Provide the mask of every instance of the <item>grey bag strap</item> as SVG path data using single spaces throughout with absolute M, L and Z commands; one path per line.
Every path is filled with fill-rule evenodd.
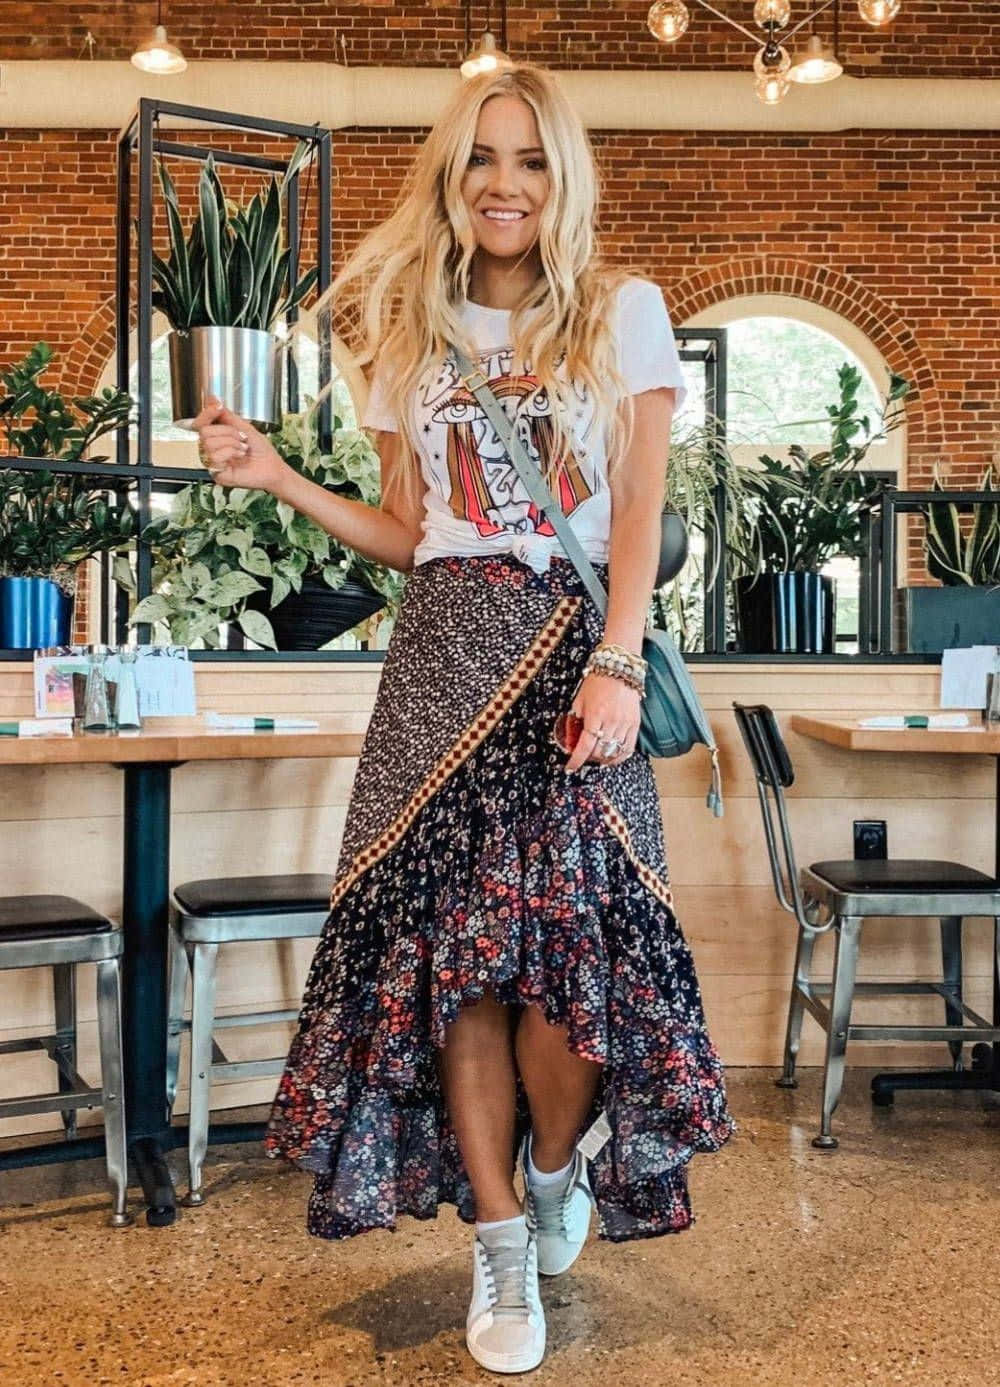
M 455 343 L 451 346 L 462 380 L 477 399 L 505 447 L 530 497 L 549 520 L 600 613 L 604 616 L 607 606 L 607 594 L 590 561 L 538 468 L 529 456 L 482 372 Z

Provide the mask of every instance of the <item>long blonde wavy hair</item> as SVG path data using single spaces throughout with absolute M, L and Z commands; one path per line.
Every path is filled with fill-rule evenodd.
M 332 327 L 362 368 L 376 361 L 386 383 L 386 402 L 399 421 L 401 438 L 398 481 L 410 497 L 419 496 L 419 469 L 407 402 L 426 370 L 443 362 L 451 340 L 475 357 L 475 346 L 464 331 L 459 309 L 469 290 L 471 264 L 478 244 L 460 186 L 470 161 L 480 109 L 490 98 L 501 95 L 519 96 L 534 112 L 549 172 L 549 194 L 542 211 L 537 243 L 543 272 L 511 312 L 511 345 L 518 363 L 530 362 L 532 372 L 553 403 L 554 444 L 548 482 L 554 486 L 556 464 L 571 442 L 564 416 L 569 403 L 554 372 L 563 356 L 568 381 L 585 387 L 594 400 L 596 419 L 605 421 L 609 469 L 619 464 L 632 434 L 632 403 L 617 367 L 612 320 L 614 297 L 628 273 L 602 263 L 595 228 L 600 184 L 592 148 L 583 123 L 549 71 L 531 64 L 515 64 L 460 84 L 413 160 L 390 216 L 362 239 L 315 308 L 330 308 Z

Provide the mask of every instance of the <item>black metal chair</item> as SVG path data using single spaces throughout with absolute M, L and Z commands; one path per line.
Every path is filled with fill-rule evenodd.
M 746 706 L 733 703 L 736 720 L 754 768 L 775 892 L 782 908 L 795 916 L 799 929 L 780 1087 L 796 1088 L 795 1070 L 804 1011 L 808 1010 L 827 1034 L 820 1132 L 811 1144 L 819 1149 L 834 1150 L 838 1144 L 831 1132 L 831 1119 L 840 1098 L 848 1041 L 948 1042 L 956 1070 L 961 1068 L 963 1043 L 1000 1041 L 1000 1031 L 970 1009 L 962 1000 L 962 919 L 967 916 L 994 917 L 996 938 L 1000 944 L 1000 885 L 993 877 L 958 863 L 924 860 L 820 861 L 798 872 L 783 793 L 794 781 L 793 767 L 772 710 L 765 705 Z M 944 975 L 942 981 L 855 982 L 862 923 L 868 917 L 939 917 Z M 887 1025 L 851 1025 L 850 1018 L 854 996 L 936 995 L 944 1001 L 945 1026 Z M 832 984 L 813 983 L 810 972 L 815 939 L 828 931 L 836 935 Z
M 228 943 L 318 937 L 329 913 L 331 877 L 306 874 L 198 880 L 174 888 L 171 910 L 168 1004 L 167 1102 L 172 1110 L 176 1093 L 182 1032 L 190 1032 L 189 1191 L 183 1202 L 190 1207 L 203 1204 L 202 1169 L 208 1142 L 211 1085 L 214 1080 L 280 1075 L 286 1056 L 230 1062 L 214 1039 L 215 1030 L 296 1020 L 296 1010 L 276 1010 L 220 1017 L 215 1016 L 216 969 L 219 946 Z M 192 979 L 191 1021 L 183 1019 L 188 972 Z
M 123 951 L 123 932 L 107 918 L 73 898 L 53 895 L 0 896 L 0 969 L 52 968 L 54 995 L 54 1032 L 0 1043 L 0 1055 L 43 1050 L 57 1067 L 58 1092 L 0 1100 L 0 1118 L 60 1111 L 66 1139 L 71 1142 L 77 1135 L 77 1110 L 103 1107 L 107 1172 L 113 1195 L 112 1226 L 121 1227 L 133 1222 L 127 1211 L 127 1152 L 123 1084 L 120 959 Z M 102 1087 L 88 1087 L 77 1071 L 76 965 L 93 962 L 97 972 L 97 1011 Z

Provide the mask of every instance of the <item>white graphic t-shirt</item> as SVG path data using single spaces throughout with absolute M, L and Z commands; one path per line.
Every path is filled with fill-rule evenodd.
M 410 401 L 410 421 L 425 485 L 423 535 L 414 552 L 414 566 L 439 556 L 510 552 L 537 571 L 544 572 L 552 555 L 565 555 L 551 524 L 530 499 L 494 428 L 450 361 L 428 371 Z M 590 561 L 608 562 L 611 510 L 604 421 L 595 419 L 593 402 L 586 388 L 578 384 L 569 396 L 573 444 L 559 464 L 557 497 Z M 546 474 L 553 446 L 550 401 L 526 362 L 523 374 L 514 372 L 509 332 L 510 312 L 466 301 L 461 312 L 477 349 L 478 363 L 531 458 Z M 678 411 L 687 393 L 669 317 L 659 288 L 650 281 L 632 277 L 621 286 L 614 309 L 619 368 L 631 395 L 662 386 L 675 387 Z M 399 432 L 399 423 L 386 404 L 382 375 L 376 370 L 362 427 Z M 562 364 L 555 373 L 564 382 Z

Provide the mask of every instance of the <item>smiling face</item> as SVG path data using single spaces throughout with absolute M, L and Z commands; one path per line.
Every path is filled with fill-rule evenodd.
M 480 250 L 494 259 L 505 261 L 518 260 L 535 245 L 538 238 L 541 212 L 549 196 L 549 173 L 533 109 L 519 97 L 500 95 L 489 98 L 480 109 L 473 148 L 462 184 L 462 195 L 468 209 Z

